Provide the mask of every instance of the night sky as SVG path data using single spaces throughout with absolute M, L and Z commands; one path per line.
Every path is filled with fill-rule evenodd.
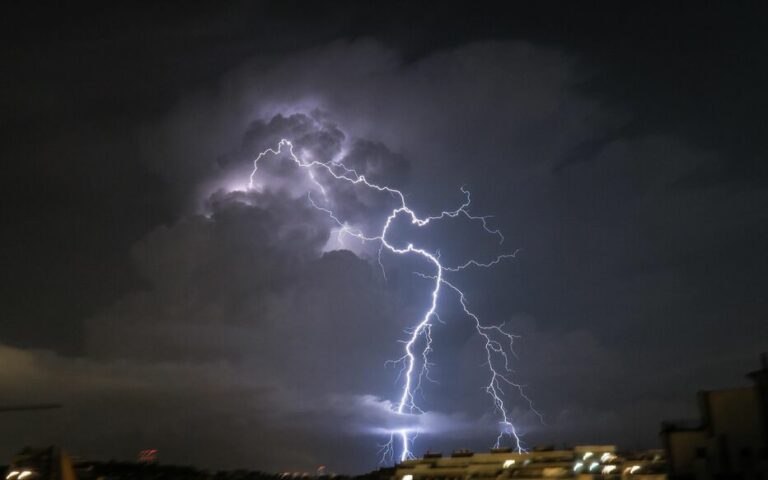
M 413 272 L 432 273 L 424 262 L 384 254 L 385 279 L 371 250 L 350 239 L 339 245 L 331 219 L 308 204 L 306 179 L 276 160 L 266 167 L 261 188 L 243 192 L 256 154 L 287 137 L 324 162 L 338 155 L 369 178 L 403 189 L 410 205 L 427 215 L 462 203 L 461 186 L 472 190 L 472 213 L 495 215 L 488 222 L 506 235 L 502 246 L 465 221 L 415 232 L 399 225 L 399 237 L 414 239 L 452 264 L 518 250 L 516 258 L 454 276 L 480 318 L 519 334 L 511 367 L 544 419 L 540 421 L 512 389 L 505 400 L 527 444 L 612 443 L 624 448 L 657 447 L 660 421 L 696 416 L 696 390 L 747 384 L 742 374 L 757 368 L 759 352 L 768 351 L 768 88 L 768 39 L 757 2 L 698 2 L 670 7 L 667 2 L 491 2 L 267 2 L 111 2 L 48 7 L 32 1 L 4 5 L 0 21 L 0 147 L 2 154 L 2 267 L 0 271 L 0 405 L 59 402 L 61 410 L 1 414 L 0 463 L 24 445 L 60 444 L 85 459 L 132 459 L 141 448 L 159 448 L 161 462 L 274 471 L 327 469 L 354 473 L 374 469 L 398 393 L 397 370 L 384 362 L 402 355 L 400 340 L 428 303 L 430 283 Z M 415 450 L 489 449 L 498 430 L 490 398 L 482 391 L 487 379 L 482 345 L 451 294 L 443 297 L 433 332 L 432 378 L 419 397 L 427 413 Z M 369 228 L 386 213 L 372 196 L 330 186 L 339 212 L 356 228 Z

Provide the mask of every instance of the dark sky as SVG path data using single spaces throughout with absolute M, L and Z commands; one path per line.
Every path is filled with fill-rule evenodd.
M 396 372 L 383 363 L 397 356 L 404 330 L 424 308 L 429 285 L 411 273 L 425 268 L 418 262 L 386 256 L 387 281 L 365 248 L 339 249 L 328 218 L 310 207 L 294 173 L 273 166 L 263 190 L 246 194 L 231 191 L 245 183 L 255 154 L 289 136 L 320 158 L 340 152 L 372 178 L 401 187 L 418 211 L 431 213 L 462 202 L 461 185 L 473 190 L 473 212 L 490 215 L 507 237 L 502 248 L 460 223 L 426 232 L 419 240 L 454 263 L 520 249 L 517 257 L 490 270 L 469 271 L 456 277 L 482 318 L 518 333 L 514 373 L 545 418 L 542 424 L 511 391 L 507 399 L 527 443 L 616 443 L 625 448 L 656 446 L 660 420 L 695 416 L 695 390 L 738 385 L 768 347 L 768 141 L 764 116 L 768 103 L 768 42 L 757 3 L 741 2 L 624 2 L 384 3 L 278 1 L 274 2 L 110 2 L 51 7 L 25 1 L 2 6 L 1 23 L 0 127 L 2 160 L 2 267 L 0 271 L 0 404 L 62 402 L 63 410 L 4 415 L 0 459 L 27 444 L 59 443 L 85 458 L 132 458 L 140 448 L 160 448 L 161 461 L 230 468 L 313 469 L 321 463 L 336 471 L 357 472 L 375 468 L 387 402 L 397 399 Z M 494 414 L 483 387 L 482 346 L 449 296 L 438 306 L 443 323 L 435 326 L 434 378 L 422 393 L 429 415 L 416 449 L 488 448 L 495 437 Z M 369 227 L 382 211 L 364 195 L 336 191 L 346 202 L 344 214 L 355 226 Z

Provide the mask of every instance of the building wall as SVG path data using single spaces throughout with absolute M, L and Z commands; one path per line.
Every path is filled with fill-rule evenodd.
M 463 454 L 454 456 L 439 457 L 433 456 L 405 461 L 396 467 L 393 480 L 470 480 L 493 479 L 497 480 L 514 479 L 518 480 L 541 479 L 619 480 L 623 477 L 638 477 L 654 473 L 658 464 L 663 464 L 663 454 L 658 451 L 642 452 L 640 456 L 624 457 L 616 455 L 614 446 L 607 445 L 578 446 L 571 450 L 532 451 L 523 453 L 503 452 Z M 649 480 L 666 480 L 666 475 L 649 475 Z M 602 471 L 605 465 L 610 465 L 610 475 Z M 593 463 L 599 467 L 592 470 L 586 467 Z
M 667 451 L 671 474 L 695 477 L 700 480 L 722 478 L 752 480 L 768 480 L 768 356 L 763 356 L 762 369 L 748 375 L 754 382 L 754 386 L 748 387 L 708 391 L 699 393 L 701 416 L 699 427 L 681 422 L 665 423 L 662 433 Z
M 759 395 L 756 387 L 713 391 L 708 393 L 708 405 L 710 416 L 710 432 L 712 436 L 709 452 L 709 457 L 713 463 L 714 471 L 725 472 L 732 471 L 739 472 L 747 470 L 753 466 L 763 441 L 762 425 L 759 420 L 761 416 L 761 407 Z
M 667 461 L 669 462 L 670 470 L 676 474 L 683 475 L 695 474 L 694 462 L 699 458 L 698 452 L 708 452 L 709 448 L 709 440 L 708 433 L 703 430 L 686 430 L 682 431 L 675 431 L 667 433 Z

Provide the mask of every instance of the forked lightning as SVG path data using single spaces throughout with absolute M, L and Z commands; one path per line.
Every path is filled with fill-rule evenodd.
M 469 308 L 465 293 L 446 278 L 446 274 L 454 273 L 471 267 L 488 268 L 507 258 L 515 257 L 515 253 L 503 254 L 487 262 L 471 259 L 460 265 L 448 266 L 441 264 L 439 252 L 432 252 L 409 243 L 404 247 L 397 247 L 388 241 L 388 233 L 395 220 L 402 216 L 416 227 L 424 227 L 433 222 L 448 218 L 462 217 L 477 224 L 489 234 L 498 237 L 500 244 L 505 239 L 500 231 L 488 226 L 488 216 L 476 216 L 469 213 L 471 198 L 469 191 L 461 187 L 466 200 L 457 208 L 432 216 L 420 217 L 408 206 L 404 195 L 400 190 L 370 182 L 362 175 L 337 160 L 326 163 L 315 160 L 307 160 L 295 153 L 292 142 L 282 138 L 276 149 L 270 148 L 260 153 L 255 160 L 248 187 L 253 188 L 260 161 L 269 155 L 291 161 L 307 172 L 308 179 L 320 192 L 324 202 L 318 203 L 313 197 L 310 189 L 306 194 L 311 205 L 328 216 L 338 227 L 338 236 L 347 235 L 365 242 L 379 242 L 379 263 L 382 268 L 381 255 L 384 250 L 396 255 L 417 255 L 435 270 L 433 274 L 420 276 L 433 282 L 430 297 L 429 307 L 414 326 L 407 331 L 408 336 L 404 341 L 403 355 L 392 363 L 401 364 L 401 391 L 394 411 L 401 415 L 419 415 L 425 413 L 418 406 L 415 397 L 424 378 L 429 379 L 429 354 L 432 350 L 431 323 L 439 319 L 437 315 L 438 302 L 444 287 L 455 293 L 463 313 L 473 321 L 476 331 L 484 343 L 489 380 L 485 390 L 492 399 L 494 407 L 500 416 L 500 430 L 494 445 L 499 448 L 505 436 L 511 437 L 517 450 L 522 451 L 523 447 L 519 433 L 513 424 L 503 398 L 505 386 L 516 389 L 534 413 L 538 415 L 521 385 L 510 380 L 510 355 L 514 355 L 513 346 L 515 336 L 504 330 L 503 325 L 484 325 Z M 317 172 L 328 176 L 328 180 L 342 182 L 390 195 L 396 203 L 377 233 L 369 234 L 349 225 L 328 206 L 327 187 L 318 178 Z M 412 444 L 419 432 L 414 428 L 390 432 L 389 442 L 382 446 L 382 461 L 395 459 L 396 440 L 402 445 L 398 457 L 400 462 L 413 457 Z

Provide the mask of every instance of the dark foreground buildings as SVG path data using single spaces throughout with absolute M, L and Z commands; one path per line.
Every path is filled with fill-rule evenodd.
M 756 480 L 768 480 L 768 355 L 763 354 L 761 360 L 762 368 L 747 375 L 753 384 L 745 387 L 699 392 L 700 419 L 694 421 L 666 422 L 662 425 L 662 436 L 669 465 L 669 471 L 672 476 L 694 478 L 698 480 L 721 479 Z
M 667 480 L 663 451 L 653 450 L 638 452 L 617 452 L 613 445 L 583 445 L 568 449 L 558 450 L 551 448 L 541 448 L 521 453 L 515 452 L 508 449 L 496 449 L 486 453 L 473 453 L 466 451 L 457 451 L 446 457 L 439 454 L 426 454 L 423 458 L 406 461 L 397 466 L 393 480 L 408 480 L 533 479 L 621 480 L 622 478 L 636 480 Z
M 455 452 L 451 455 L 427 454 L 422 458 L 401 462 L 393 472 L 384 472 L 375 480 L 458 480 L 487 479 L 500 480 L 511 479 L 520 480 L 569 478 L 579 480 L 710 480 L 768 480 L 768 356 L 762 355 L 762 369 L 748 374 L 753 384 L 745 387 L 699 392 L 701 418 L 693 421 L 663 422 L 662 427 L 663 450 L 652 450 L 637 452 L 618 452 L 610 445 L 579 446 L 565 450 L 544 449 L 521 453 L 497 450 L 487 453 Z

